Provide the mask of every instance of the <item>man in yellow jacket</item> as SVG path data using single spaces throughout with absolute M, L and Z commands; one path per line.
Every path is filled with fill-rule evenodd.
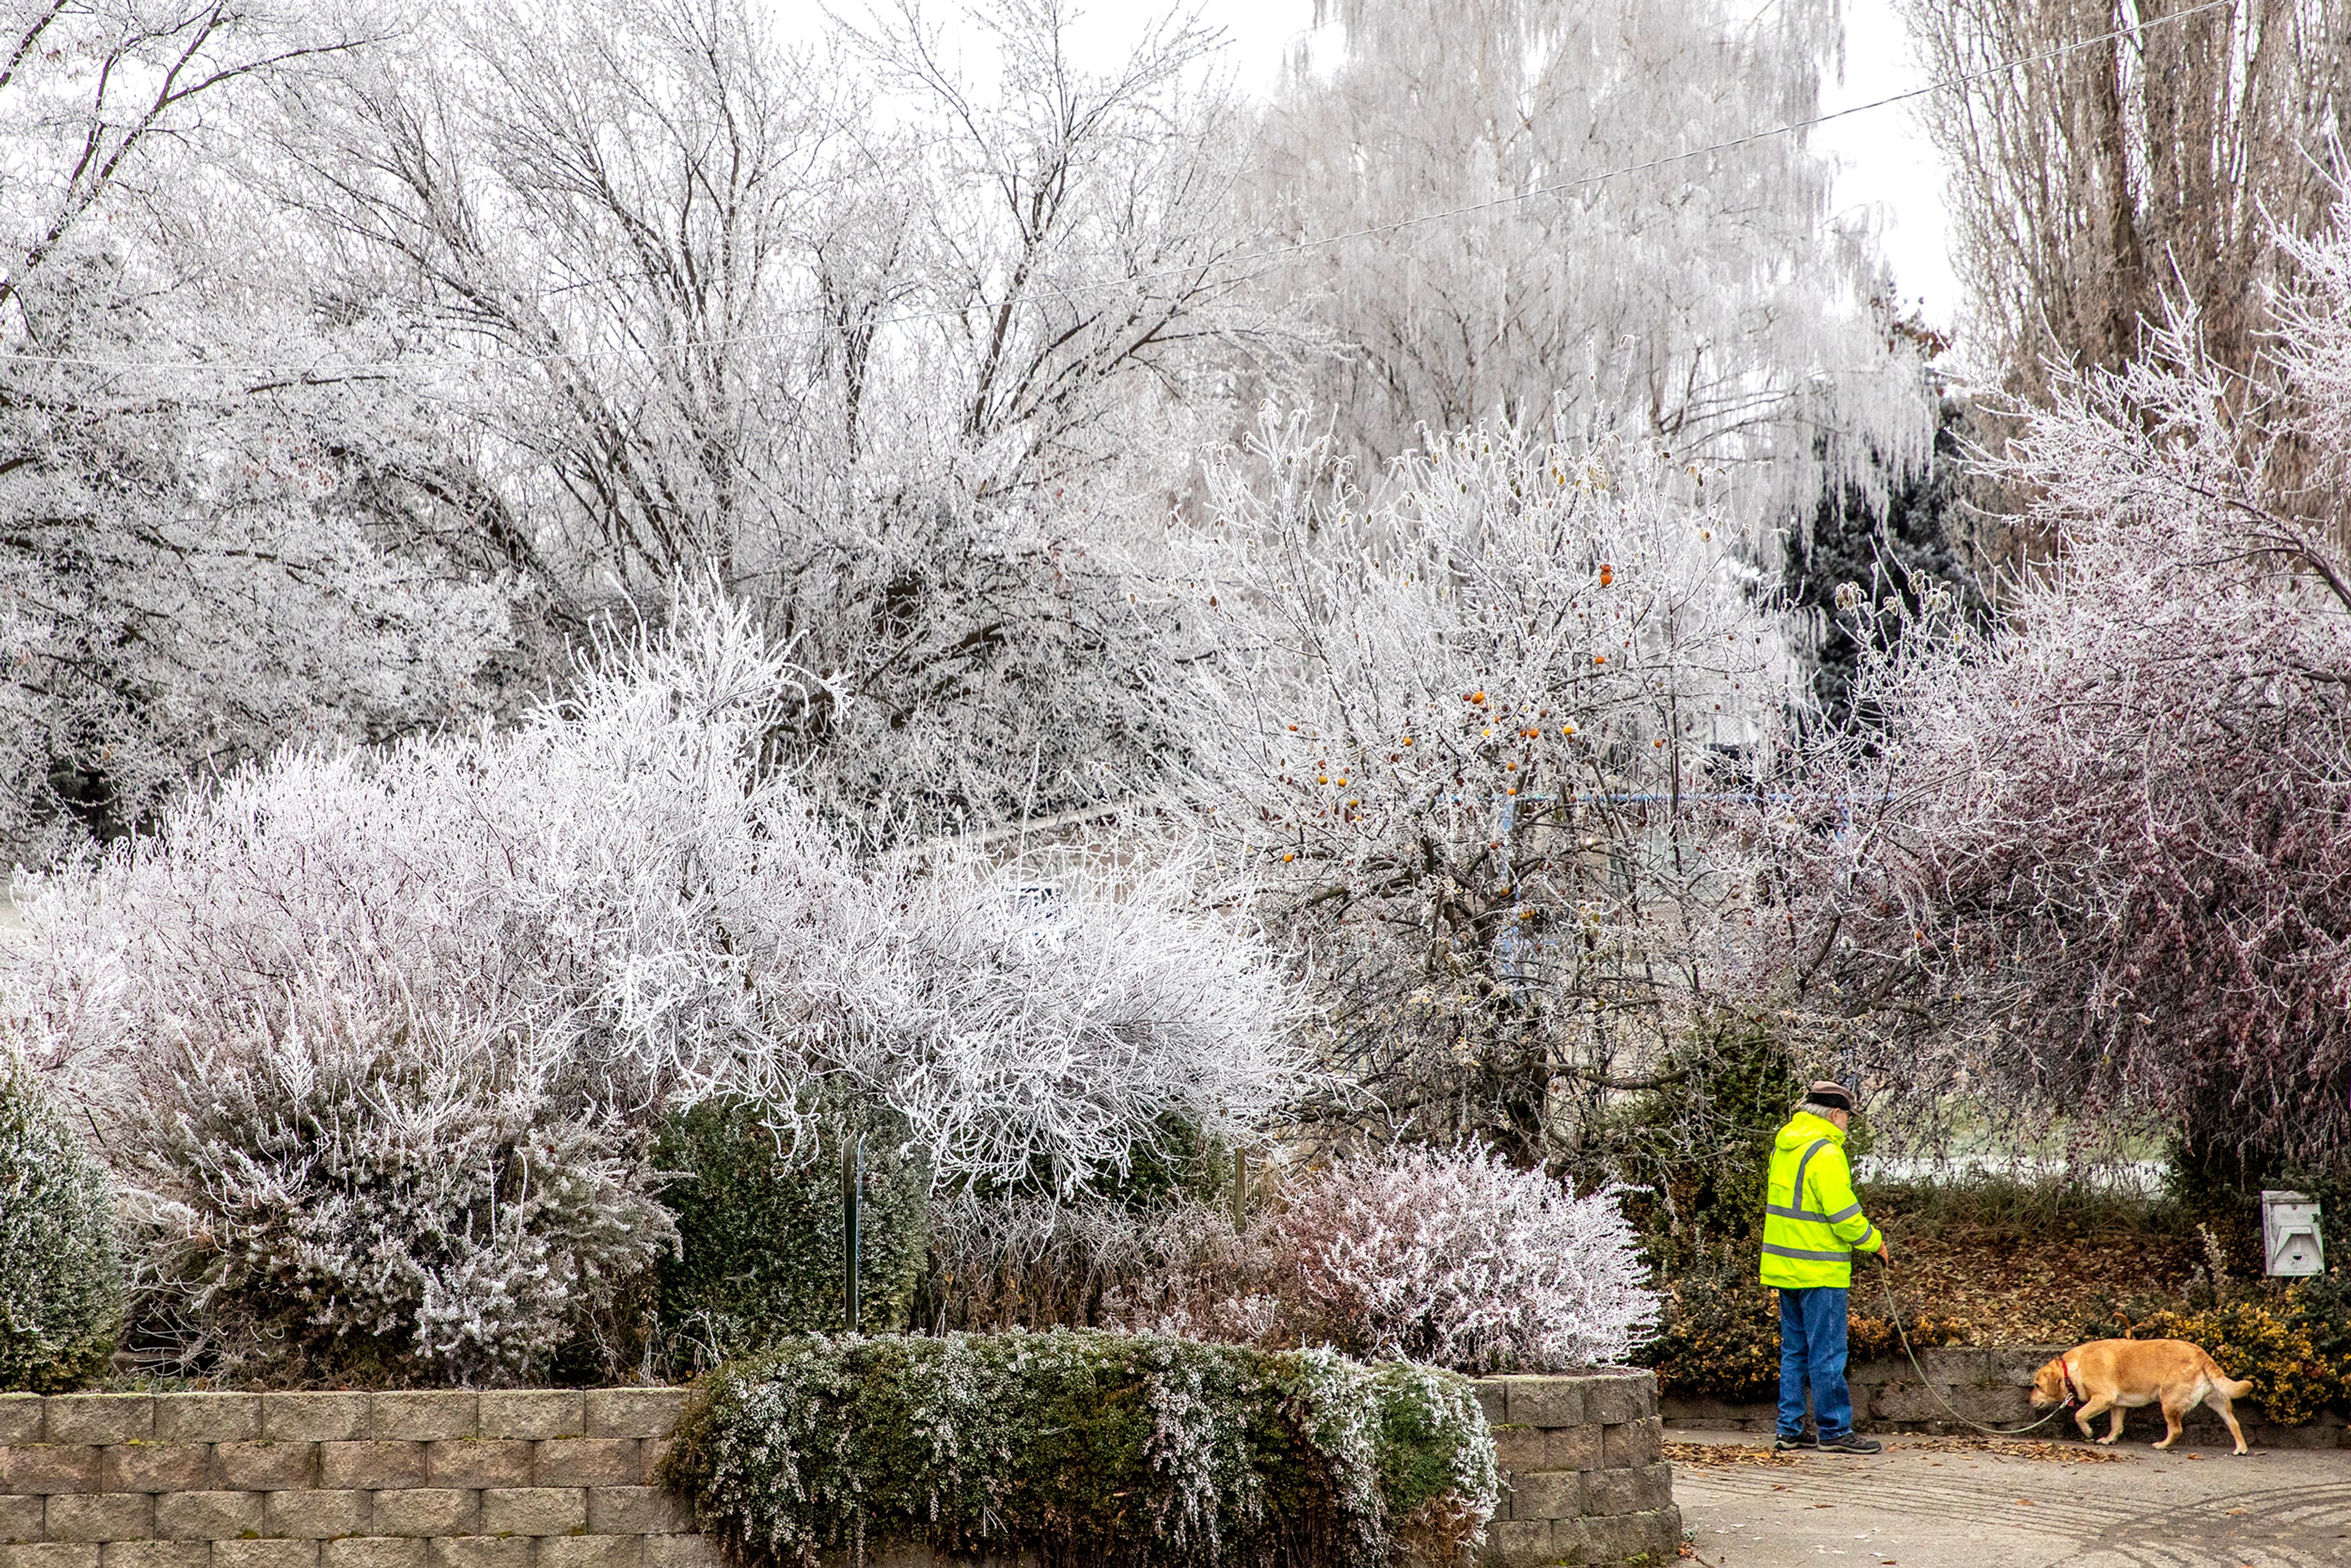
M 1882 1445 L 1852 1430 L 1852 1410 L 1845 1377 L 1847 1355 L 1847 1301 L 1853 1249 L 1874 1251 L 1891 1261 L 1884 1237 L 1861 1212 L 1844 1145 L 1852 1103 L 1850 1092 L 1839 1082 L 1813 1082 L 1790 1121 L 1776 1135 L 1768 1179 L 1761 1266 L 1761 1281 L 1780 1291 L 1782 1356 L 1776 1448 L 1813 1448 L 1839 1453 L 1872 1454 Z M 1818 1437 L 1805 1431 L 1807 1384 Z

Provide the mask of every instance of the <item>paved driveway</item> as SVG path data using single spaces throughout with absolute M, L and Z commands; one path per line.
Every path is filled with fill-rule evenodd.
M 2240 1459 L 2220 1448 L 2157 1453 L 2126 1433 L 2111 1464 L 2006 1456 L 1928 1438 L 1886 1437 L 1887 1453 L 1868 1458 L 1801 1455 L 1794 1465 L 1676 1463 L 1675 1494 L 1703 1563 L 1737 1568 L 1843 1563 L 1856 1568 L 2294 1568 L 2351 1563 L 2351 1450 L 2262 1450 Z M 1668 1432 L 1669 1442 L 1708 1440 L 1710 1435 Z M 1717 1443 L 1754 1444 L 1751 1437 L 1708 1441 L 1709 1462 Z

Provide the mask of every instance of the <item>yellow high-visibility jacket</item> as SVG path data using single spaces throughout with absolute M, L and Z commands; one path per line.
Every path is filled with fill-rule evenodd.
M 1823 1117 L 1800 1112 L 1777 1134 L 1768 1177 L 1761 1264 L 1761 1282 L 1779 1288 L 1850 1287 L 1852 1249 L 1882 1250 L 1884 1238 L 1864 1216 L 1853 1188 L 1849 1164 L 1844 1149 L 1845 1133 Z

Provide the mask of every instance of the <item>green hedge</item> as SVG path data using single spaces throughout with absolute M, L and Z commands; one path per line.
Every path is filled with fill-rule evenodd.
M 124 1290 L 108 1176 L 29 1069 L 0 1041 L 0 1389 L 60 1393 L 101 1375 L 110 1363 L 123 1322 Z
M 748 1564 L 809 1568 L 827 1551 L 920 1543 L 944 1552 L 1037 1553 L 1041 1562 L 1141 1568 L 1308 1568 L 1403 1562 L 1468 1563 L 1496 1503 L 1498 1481 L 1491 1437 L 1468 1381 L 1449 1373 L 1398 1364 L 1363 1365 L 1327 1351 L 1267 1352 L 1168 1338 L 1059 1331 L 1046 1334 L 800 1339 L 705 1378 L 678 1432 L 664 1478 L 691 1499 L 701 1523 Z
M 865 1134 L 865 1195 L 861 1208 L 861 1322 L 867 1331 L 902 1330 L 928 1258 L 927 1173 L 918 1156 L 903 1152 L 905 1126 L 875 1113 L 824 1116 L 816 1146 L 796 1160 L 751 1104 L 709 1103 L 672 1117 L 664 1126 L 655 1159 L 672 1176 L 661 1196 L 677 1219 L 680 1250 L 657 1267 L 660 1316 L 666 1354 L 677 1365 L 699 1366 L 760 1350 L 787 1337 L 842 1328 L 843 1276 L 840 1157 L 842 1137 L 852 1131 Z

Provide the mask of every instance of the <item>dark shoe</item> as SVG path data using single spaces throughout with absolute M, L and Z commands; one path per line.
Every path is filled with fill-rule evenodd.
M 1775 1452 L 1805 1449 L 1817 1449 L 1822 1446 L 1816 1434 L 1808 1429 L 1794 1436 L 1778 1435 L 1772 1446 Z
M 1857 1433 L 1848 1433 L 1840 1437 L 1822 1441 L 1819 1445 L 1820 1450 L 1825 1453 L 1857 1455 L 1875 1455 L 1883 1451 L 1883 1445 L 1876 1440 Z

